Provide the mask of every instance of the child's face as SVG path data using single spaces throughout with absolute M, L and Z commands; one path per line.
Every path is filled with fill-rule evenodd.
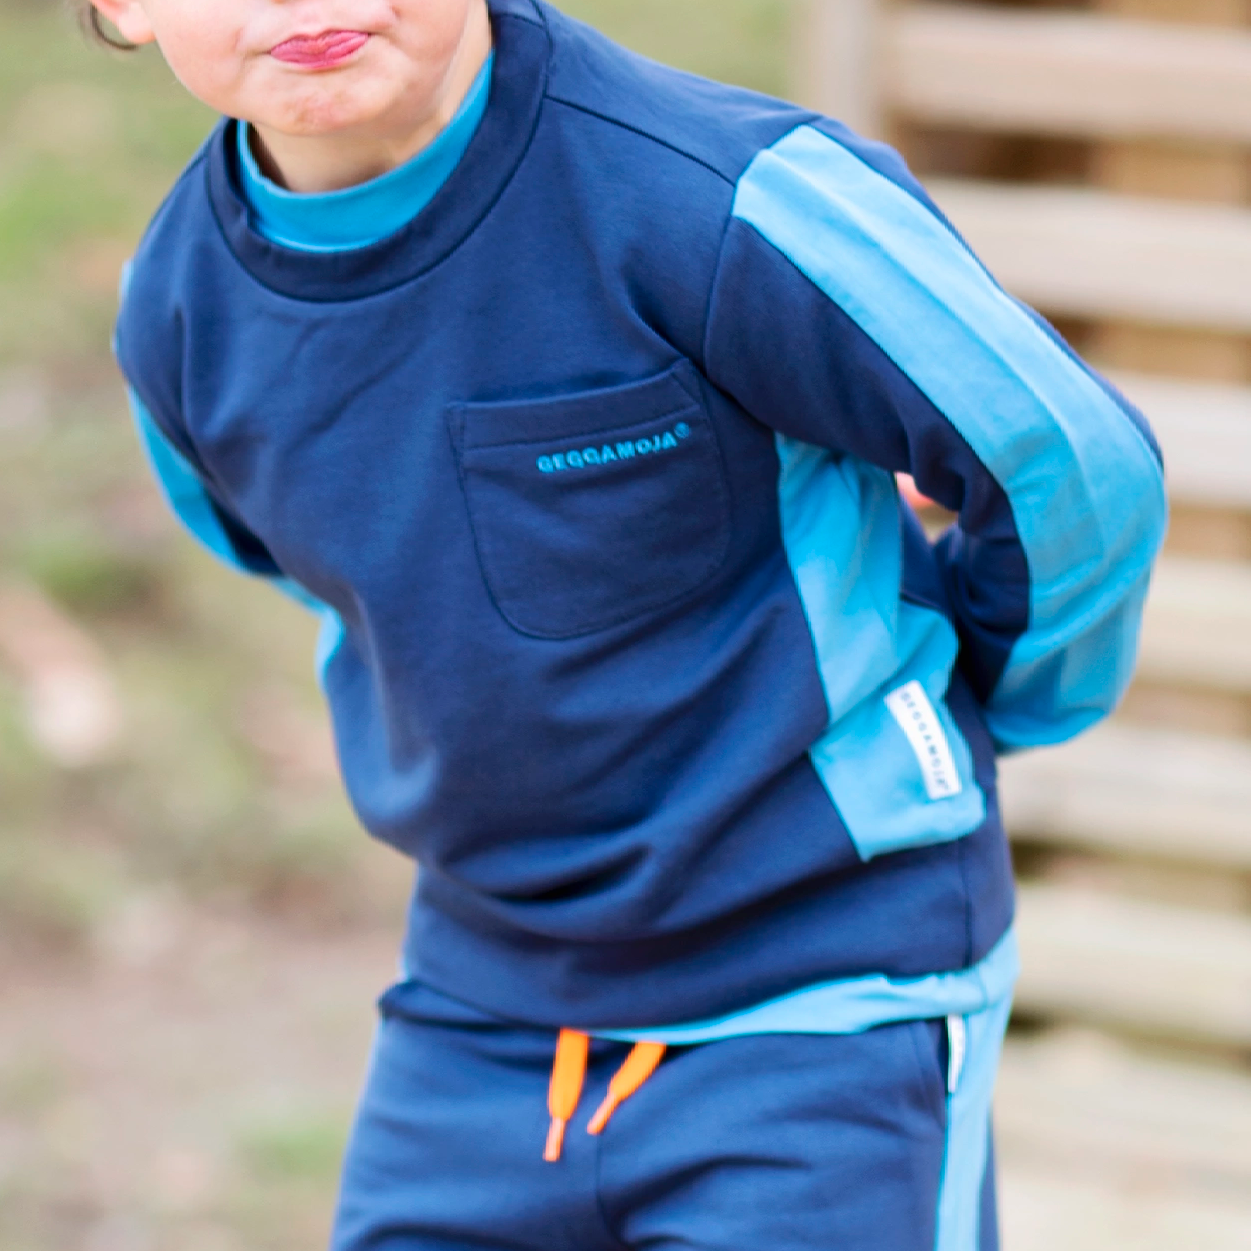
M 170 66 L 185 87 L 216 111 L 290 135 L 315 136 L 353 128 L 412 124 L 438 102 L 457 53 L 474 23 L 485 21 L 484 0 L 92 0 L 132 43 L 157 42 Z

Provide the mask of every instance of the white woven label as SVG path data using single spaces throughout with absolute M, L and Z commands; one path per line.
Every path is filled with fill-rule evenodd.
M 921 769 L 927 794 L 931 801 L 957 796 L 962 790 L 962 783 L 945 733 L 936 711 L 919 681 L 913 680 L 884 697 L 886 706 L 905 734 L 916 756 Z
M 958 1087 L 965 1060 L 967 1048 L 967 1028 L 964 1018 L 958 1015 L 949 1015 L 946 1020 L 949 1046 L 949 1056 L 947 1082 L 948 1094 L 954 1094 Z

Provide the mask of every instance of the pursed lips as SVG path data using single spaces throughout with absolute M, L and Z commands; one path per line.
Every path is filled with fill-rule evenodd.
M 370 33 L 354 30 L 328 30 L 314 34 L 293 36 L 270 49 L 270 55 L 286 64 L 307 68 L 329 68 L 345 62 L 363 47 L 371 37 Z

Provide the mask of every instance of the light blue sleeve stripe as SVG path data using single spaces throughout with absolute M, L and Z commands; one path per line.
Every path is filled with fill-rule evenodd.
M 739 182 L 733 213 L 761 234 L 860 326 L 912 380 L 963 437 L 1007 495 L 1031 574 L 1030 619 L 989 702 L 988 723 L 999 745 L 1008 748 L 1065 740 L 1113 708 L 1130 676 L 1150 565 L 1163 537 L 1167 514 L 1161 469 L 1146 441 L 1113 400 L 996 285 L 944 224 L 915 198 L 818 130 L 804 125 L 758 155 Z
M 1010 930 L 983 960 L 970 969 L 918 978 L 893 980 L 879 974 L 818 984 L 728 1016 L 649 1030 L 621 1031 L 593 1030 L 595 1036 L 622 1041 L 648 1041 L 676 1045 L 688 1045 L 748 1035 L 778 1033 L 825 1034 L 853 1034 L 890 1022 L 973 1014 L 1009 1000 L 1020 969 L 1015 932 Z
M 170 508 L 189 532 L 214 555 L 234 569 L 250 576 L 260 577 L 322 619 L 317 650 L 317 671 L 322 676 L 345 636 L 344 624 L 337 613 L 290 578 L 259 574 L 241 562 L 199 475 L 182 454 L 170 443 L 138 395 L 131 389 L 129 393 L 131 411 L 139 437 L 159 486 Z

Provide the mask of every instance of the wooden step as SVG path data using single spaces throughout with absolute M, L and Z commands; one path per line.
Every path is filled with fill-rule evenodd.
M 1148 417 L 1164 451 L 1170 494 L 1182 502 L 1217 508 L 1251 509 L 1251 388 L 1160 377 L 1124 372 L 1113 372 L 1111 378 Z
M 1020 1164 L 1057 1165 L 1083 1174 L 1093 1169 L 1113 1181 L 1130 1182 L 1151 1177 L 1172 1179 L 1178 1191 L 1236 1192 L 1242 1195 L 1251 1222 L 1251 1072 L 1133 1049 L 1113 1038 L 1091 1030 L 1068 1028 L 1030 1037 L 1011 1036 L 1005 1050 L 996 1099 L 996 1128 L 1004 1158 Z
M 1028 1011 L 1068 1020 L 1078 1020 L 1184 1040 L 1242 1047 L 1251 1047 L 1251 918 L 1233 913 L 1209 912 L 1155 903 L 1090 889 L 1035 883 L 1021 888 L 1019 920 L 1023 966 L 1017 1004 Z
M 1130 20 L 1073 13 L 913 4 L 883 17 L 881 88 L 888 104 L 919 120 L 972 128 L 1119 139 L 1147 138 L 1202 139 L 1251 143 L 1251 34 L 1237 30 Z
M 1251 693 L 1251 564 L 1177 557 L 1160 560 L 1152 585 L 1143 629 L 1140 673 L 1151 680 L 1203 686 L 1228 692 Z
M 1201 1246 L 1210 1251 L 1245 1251 L 1251 1226 L 1251 1072 L 1137 1052 L 1107 1036 L 1083 1029 L 1066 1029 L 1007 1041 L 996 1097 L 995 1116 L 1004 1244 L 1012 1251 L 1100 1251 L 1129 1246 L 1138 1251 L 1176 1251 L 1178 1247 Z
M 931 179 L 928 189 L 1007 289 L 1047 312 L 1080 317 L 1123 319 L 1246 333 L 1251 331 L 1251 210 L 1216 204 L 1194 204 L 1116 195 L 1089 189 L 989 184 L 957 179 Z
M 1158 1176 L 1146 1176 L 1117 1186 L 1095 1173 L 1082 1177 L 1069 1172 L 1014 1165 L 1009 1159 L 1000 1172 L 998 1197 L 1004 1251 L 1167 1251 L 1248 1251 L 1251 1241 L 1248 1232 L 1251 1210 L 1244 1196 L 1234 1193 L 1193 1193 Z
M 1110 723 L 1064 746 L 1010 756 L 1001 763 L 1001 796 L 1007 826 L 1014 836 L 1061 845 L 1251 871 L 1251 742 Z

